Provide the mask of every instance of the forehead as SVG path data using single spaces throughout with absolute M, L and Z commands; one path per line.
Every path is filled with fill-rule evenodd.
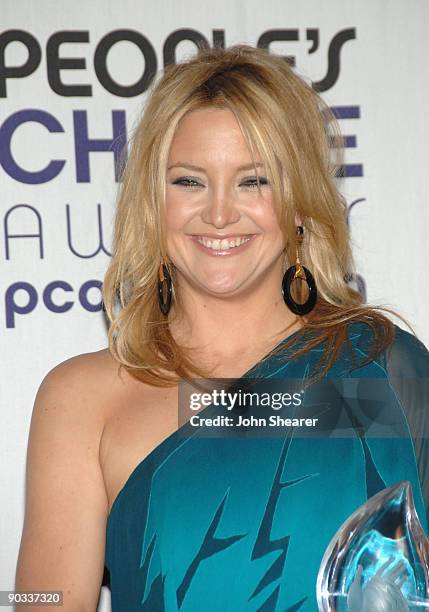
M 208 108 L 195 110 L 186 114 L 179 123 L 171 144 L 169 155 L 169 160 L 175 162 L 177 157 L 197 155 L 208 160 L 240 158 L 246 157 L 251 162 L 251 156 L 246 142 L 234 113 L 228 109 Z

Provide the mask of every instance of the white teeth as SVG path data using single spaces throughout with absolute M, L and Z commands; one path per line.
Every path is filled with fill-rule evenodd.
M 209 248 L 213 250 L 220 250 L 225 251 L 240 245 L 250 240 L 250 237 L 246 236 L 239 237 L 235 238 L 216 239 L 212 239 L 200 236 L 196 238 L 200 243 Z

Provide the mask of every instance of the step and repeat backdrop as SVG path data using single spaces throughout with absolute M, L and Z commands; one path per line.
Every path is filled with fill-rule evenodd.
M 12 589 L 24 513 L 24 482 L 27 439 L 34 397 L 41 380 L 52 367 L 73 355 L 94 351 L 108 346 L 99 290 L 109 261 L 115 200 L 119 186 L 117 168 L 118 158 L 144 106 L 145 96 L 154 74 L 195 52 L 197 45 L 229 45 L 241 42 L 267 48 L 293 63 L 297 71 L 317 87 L 338 117 L 346 143 L 346 176 L 342 188 L 348 204 L 350 226 L 358 274 L 357 283 L 366 301 L 395 308 L 410 321 L 420 338 L 429 345 L 428 231 L 429 223 L 429 121 L 427 116 L 429 39 L 427 35 L 429 4 L 422 0 L 323 0 L 219 0 L 202 3 L 197 0 L 168 1 L 112 0 L 0 0 L 0 169 L 1 233 L 0 238 L 1 416 L 0 439 L 0 590 Z M 109 589 L 103 586 L 99 610 L 110 610 Z

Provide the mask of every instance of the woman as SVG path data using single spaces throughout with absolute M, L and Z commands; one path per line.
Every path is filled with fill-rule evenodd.
M 424 412 L 400 386 L 405 377 L 428 377 L 428 350 L 413 336 L 393 324 L 380 309 L 363 305 L 361 296 L 347 282 L 353 271 L 344 204 L 335 184 L 340 162 L 332 159 L 339 137 L 334 117 L 318 95 L 281 58 L 244 44 L 226 49 L 203 50 L 187 62 L 169 67 L 151 91 L 143 117 L 135 133 L 118 203 L 112 260 L 103 285 L 103 299 L 110 323 L 108 349 L 75 357 L 54 368 L 42 382 L 35 402 L 29 443 L 26 515 L 17 572 L 17 589 L 63 589 L 66 610 L 95 610 L 105 561 L 110 573 L 113 610 L 253 611 L 316 610 L 316 576 L 325 548 L 344 520 L 373 494 L 401 480 L 411 481 L 419 517 L 425 528 L 429 495 L 424 473 L 428 448 L 412 429 L 425 427 Z M 379 440 L 356 434 L 340 439 L 306 439 L 289 432 L 282 437 L 225 435 L 210 437 L 184 434 L 177 424 L 178 381 L 206 378 L 324 381 L 377 379 L 386 382 L 388 409 L 405 420 L 407 434 L 396 440 Z M 345 402 L 333 396 L 334 424 Z

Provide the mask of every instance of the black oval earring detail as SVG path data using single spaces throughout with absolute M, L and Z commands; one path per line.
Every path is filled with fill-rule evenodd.
M 159 306 L 161 311 L 164 315 L 168 314 L 171 307 L 172 297 L 172 282 L 170 274 L 167 266 L 163 263 L 161 263 L 159 271 L 158 288 L 158 296 Z
M 296 264 L 288 268 L 283 276 L 282 285 L 282 293 L 284 301 L 290 310 L 294 313 L 301 316 L 309 313 L 314 307 L 317 301 L 317 287 L 313 276 L 309 270 L 300 263 L 298 247 L 297 250 Z M 301 304 L 295 301 L 291 293 L 291 283 L 297 279 L 303 280 L 307 283 L 308 289 L 308 297 L 306 301 Z M 302 241 L 303 233 L 303 226 L 297 226 L 298 244 Z

